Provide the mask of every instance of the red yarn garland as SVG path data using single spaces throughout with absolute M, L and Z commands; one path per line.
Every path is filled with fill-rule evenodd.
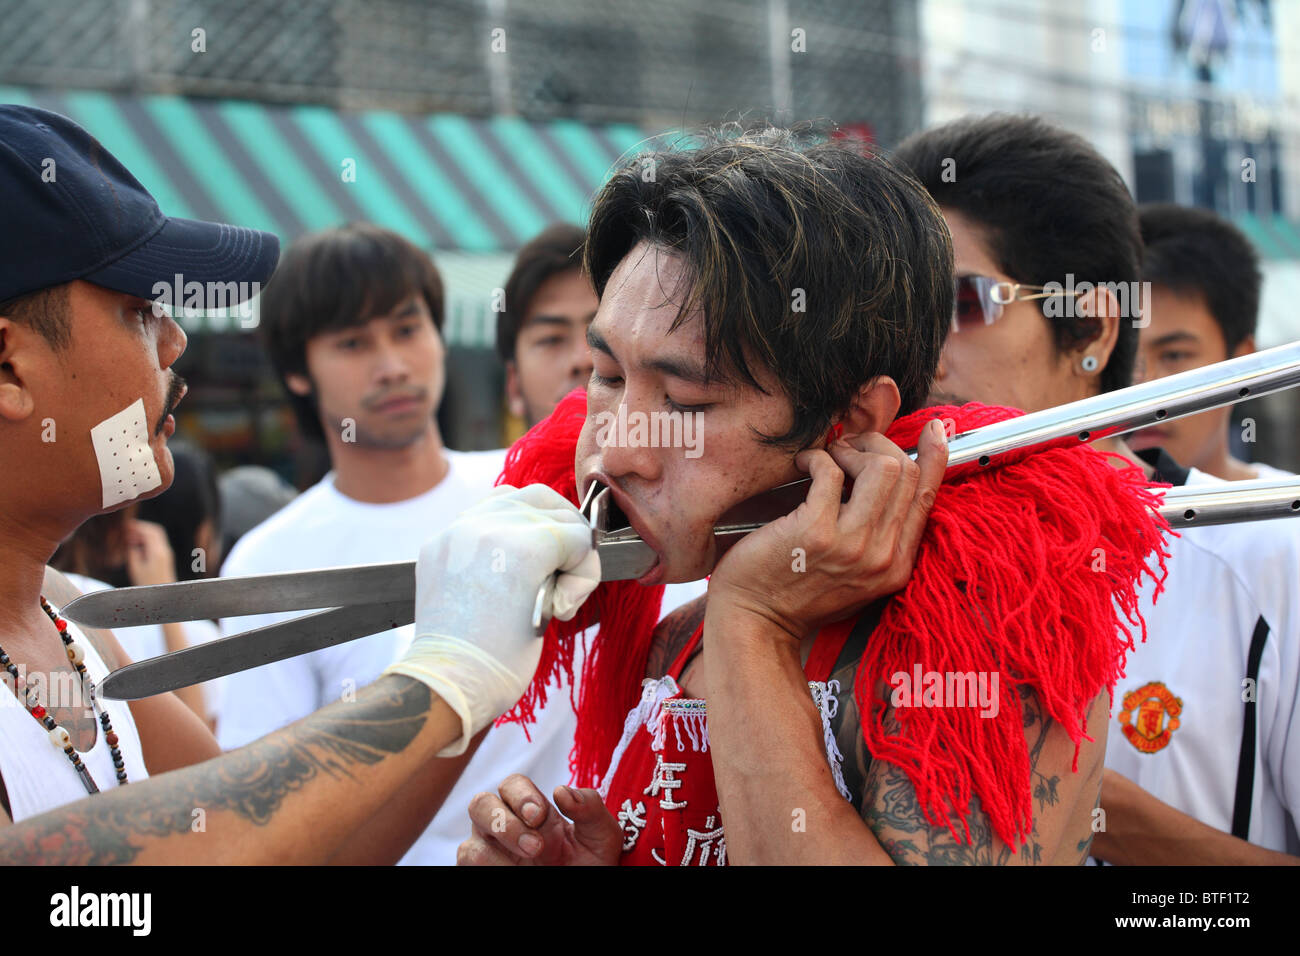
M 1167 524 L 1153 509 L 1158 503 L 1138 467 L 1113 468 L 1102 453 L 1065 438 L 1054 447 L 1009 455 L 987 469 L 973 464 L 949 468 L 936 499 L 908 586 L 888 603 L 858 670 L 855 695 L 869 752 L 906 772 L 929 821 L 970 842 L 966 819 L 973 794 L 997 835 L 1012 847 L 1026 841 L 1032 827 L 1030 771 L 1018 688 L 1032 687 L 1046 716 L 1062 725 L 1078 748 L 1087 735 L 1086 714 L 1101 688 L 1113 691 L 1138 626 L 1147 638 L 1135 591 L 1154 551 L 1163 582 Z M 551 622 L 537 674 L 521 701 L 501 721 L 528 724 L 547 699 L 547 686 L 567 681 L 579 722 L 570 766 L 577 785 L 596 786 L 618 741 L 626 713 L 637 701 L 664 589 L 627 582 L 602 582 L 572 622 Z M 586 417 L 585 394 L 579 389 L 510 449 L 499 484 L 545 483 L 578 504 L 574 465 L 577 439 Z M 985 719 L 975 707 L 897 707 L 898 732 L 891 734 L 882 726 L 891 674 L 911 673 L 916 663 L 925 671 L 999 673 L 999 714 Z M 896 421 L 887 436 L 902 448 L 914 447 L 930 418 L 951 419 L 958 433 L 1022 414 L 1015 410 L 973 404 L 928 408 Z M 601 627 L 587 644 L 577 700 L 573 701 L 573 644 L 579 634 L 598 620 Z
M 542 653 L 534 679 L 515 708 L 499 719 L 500 723 L 517 722 L 527 731 L 536 711 L 548 701 L 548 685 L 567 683 L 580 728 L 569 760 L 574 782 L 581 786 L 596 786 L 618 742 L 626 712 L 640 696 L 640 688 L 662 600 L 664 586 L 644 587 L 633 581 L 602 582 L 570 622 L 553 619 L 544 637 Z M 510 448 L 498 483 L 520 487 L 532 483 L 545 483 L 577 506 L 575 463 L 577 441 L 586 418 L 586 392 L 578 388 L 565 397 L 550 416 L 536 425 Z M 578 698 L 574 700 L 574 641 L 597 621 L 601 625 L 594 638 L 586 641 L 582 672 L 578 683 Z

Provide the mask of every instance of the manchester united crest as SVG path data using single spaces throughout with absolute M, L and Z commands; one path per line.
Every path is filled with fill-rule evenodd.
M 1173 733 L 1180 725 L 1182 702 L 1161 682 L 1151 682 L 1125 695 L 1122 702 L 1123 708 L 1118 717 L 1123 734 L 1134 747 L 1144 753 L 1155 753 L 1167 745 Z

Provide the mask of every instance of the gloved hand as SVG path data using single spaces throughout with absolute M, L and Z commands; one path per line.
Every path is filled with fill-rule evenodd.
M 470 739 L 518 701 L 533 676 L 541 653 L 541 639 L 533 632 L 532 617 L 538 591 L 554 572 L 561 571 L 548 612 L 564 620 L 570 619 L 600 580 L 599 559 L 591 544 L 591 529 L 578 510 L 550 487 L 538 484 L 519 489 L 501 485 L 423 546 L 417 563 L 415 639 L 404 657 L 384 672 L 407 675 L 428 684 L 462 719 L 463 736 L 438 754 L 446 758 L 464 753 Z

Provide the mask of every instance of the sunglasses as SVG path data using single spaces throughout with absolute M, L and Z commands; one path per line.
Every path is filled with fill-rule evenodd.
M 1079 295 L 1083 290 L 1063 289 L 1044 292 L 1044 286 L 1016 283 L 987 276 L 963 275 L 956 278 L 951 331 L 955 332 L 993 324 L 1003 315 L 1005 306 L 1013 302 L 1040 299 L 1058 295 Z

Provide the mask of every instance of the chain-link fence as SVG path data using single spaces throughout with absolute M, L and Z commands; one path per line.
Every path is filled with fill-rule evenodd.
M 879 140 L 890 143 L 920 121 L 920 98 L 914 0 L 680 0 L 556 0 L 96 0 L 0 0 L 0 83 L 159 93 L 473 115 L 515 113 L 534 120 L 561 117 L 590 121 L 623 121 L 658 127 L 733 119 L 826 119 L 869 125 Z

